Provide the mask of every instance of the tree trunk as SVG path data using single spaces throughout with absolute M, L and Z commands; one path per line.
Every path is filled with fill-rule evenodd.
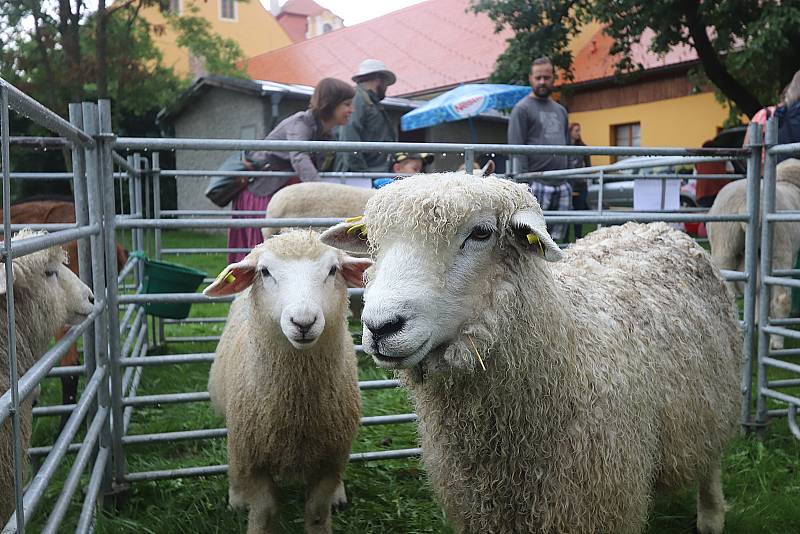
M 706 25 L 700 20 L 698 10 L 698 0 L 688 0 L 683 3 L 687 24 L 694 46 L 704 70 L 710 81 L 729 99 L 734 102 L 739 109 L 751 117 L 763 107 L 762 103 L 746 88 L 741 84 L 728 72 L 711 43 L 706 32 Z
M 46 81 L 45 97 L 41 99 L 43 104 L 52 109 L 53 109 L 58 100 L 57 85 L 55 76 L 50 58 L 50 51 L 43 34 L 41 26 L 43 15 L 41 9 L 41 1 L 34 1 L 32 5 L 33 22 L 34 28 L 33 36 L 40 54 Z
M 67 93 L 70 101 L 79 102 L 82 96 L 81 54 L 79 33 L 80 29 L 79 24 L 81 3 L 79 1 L 74 14 L 69 0 L 59 0 L 59 18 L 58 29 L 61 37 L 66 63 L 66 77 Z
M 96 76 L 97 89 L 99 98 L 108 98 L 108 61 L 107 38 L 107 30 L 108 14 L 106 10 L 106 0 L 99 0 L 97 13 L 96 40 L 96 53 L 97 57 Z

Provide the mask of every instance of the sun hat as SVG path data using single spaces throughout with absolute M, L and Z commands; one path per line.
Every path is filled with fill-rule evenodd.
M 422 161 L 424 165 L 430 165 L 434 160 L 434 155 L 431 153 L 419 153 L 397 152 L 392 157 L 392 163 L 399 163 L 407 159 L 418 159 Z
M 358 71 L 351 79 L 357 83 L 369 76 L 376 74 L 383 74 L 387 80 L 387 85 L 393 85 L 396 81 L 396 75 L 386 67 L 386 66 L 382 61 L 375 59 L 365 59 L 359 66 Z

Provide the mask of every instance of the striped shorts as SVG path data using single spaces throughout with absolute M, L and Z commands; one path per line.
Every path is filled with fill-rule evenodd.
M 567 211 L 572 209 L 572 185 L 567 182 L 556 185 L 550 185 L 542 182 L 532 181 L 530 185 L 531 192 L 535 197 L 539 203 L 543 211 Z M 568 225 L 565 224 L 547 225 L 548 232 L 554 240 L 563 240 L 566 236 Z

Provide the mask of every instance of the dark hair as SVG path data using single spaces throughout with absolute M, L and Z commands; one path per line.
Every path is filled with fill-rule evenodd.
M 532 66 L 537 65 L 550 65 L 552 68 L 553 66 L 552 62 L 549 57 L 545 56 L 544 56 L 537 58 L 532 62 Z
M 568 131 L 571 137 L 572 131 L 575 127 L 580 127 L 580 123 L 576 122 L 572 122 L 574 123 L 570 123 L 568 127 Z M 587 146 L 580 136 L 576 141 L 575 141 L 573 146 Z
M 355 96 L 355 89 L 348 83 L 338 79 L 332 78 L 323 78 L 317 85 L 311 98 L 309 105 L 309 109 L 316 115 L 319 120 L 327 120 L 331 118 L 337 106 L 346 100 L 351 99 Z

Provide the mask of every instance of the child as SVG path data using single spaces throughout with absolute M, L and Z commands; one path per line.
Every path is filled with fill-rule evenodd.
M 425 167 L 433 162 L 434 158 L 433 154 L 427 153 L 410 153 L 401 152 L 395 154 L 392 158 L 389 172 L 400 174 L 418 174 L 424 171 Z M 373 181 L 373 187 L 377 189 L 395 181 L 395 178 L 378 178 Z M 401 179 L 401 176 L 396 179 Z

